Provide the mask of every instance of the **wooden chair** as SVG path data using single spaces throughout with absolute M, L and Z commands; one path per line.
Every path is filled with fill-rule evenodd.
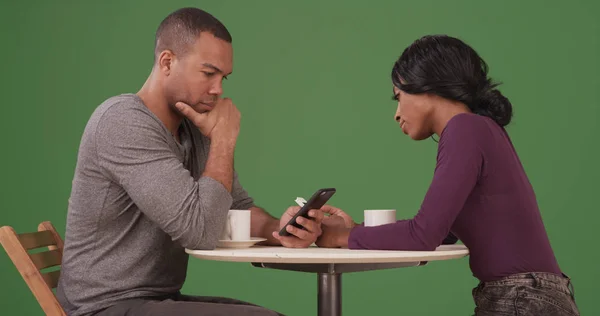
M 63 240 L 49 221 L 39 223 L 38 232 L 25 233 L 17 234 L 13 228 L 9 226 L 4 226 L 0 228 L 0 242 L 34 295 L 46 315 L 59 315 L 66 316 L 66 314 L 60 305 L 53 291 L 57 286 L 60 273 L 60 270 L 45 272 L 39 271 L 48 268 L 58 266 L 61 264 L 63 249 Z M 31 253 L 27 252 L 33 249 L 47 247 L 47 251 Z

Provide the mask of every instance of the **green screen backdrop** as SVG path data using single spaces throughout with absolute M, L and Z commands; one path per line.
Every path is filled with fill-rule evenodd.
M 259 205 L 278 217 L 299 196 L 309 197 L 318 187 L 336 187 L 338 192 L 331 201 L 361 221 L 363 209 L 395 208 L 401 218 L 415 215 L 430 182 L 435 164 L 436 143 L 430 140 L 415 142 L 403 135 L 393 118 L 396 106 L 391 97 L 390 73 L 393 62 L 412 41 L 425 34 L 444 33 L 466 40 L 488 61 L 493 78 L 504 83 L 499 89 L 513 102 L 515 117 L 508 129 L 536 192 L 547 230 L 562 269 L 572 277 L 582 315 L 600 314 L 596 296 L 599 273 L 595 229 L 600 218 L 598 205 L 600 168 L 598 164 L 600 39 L 600 1 L 221 1 L 2 1 L 0 5 L 2 79 L 1 156 L 0 225 L 10 225 L 20 232 L 34 230 L 39 222 L 50 219 L 63 237 L 68 200 L 80 137 L 91 112 L 105 99 L 116 94 L 138 91 L 152 67 L 154 31 L 169 12 L 184 6 L 199 6 L 222 20 L 232 33 L 235 57 L 233 74 L 225 85 L 225 95 L 232 98 L 242 112 L 242 129 L 236 153 L 236 166 L 243 184 Z M 470 291 L 476 284 L 465 259 L 432 263 L 422 267 L 347 274 L 343 278 L 343 315 L 471 315 L 474 307 Z M 315 315 L 317 304 L 316 275 L 254 268 L 248 264 L 208 262 L 191 258 L 184 290 L 187 294 L 225 296 L 250 301 L 289 315 Z M 7 315 L 42 315 L 41 309 L 4 251 L 0 255 L 0 310 Z

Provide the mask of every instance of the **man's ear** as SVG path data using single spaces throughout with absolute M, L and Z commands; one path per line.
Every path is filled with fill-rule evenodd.
M 158 69 L 166 75 L 168 76 L 169 75 L 171 71 L 172 65 L 175 59 L 175 54 L 170 50 L 164 50 L 159 54 L 158 59 Z

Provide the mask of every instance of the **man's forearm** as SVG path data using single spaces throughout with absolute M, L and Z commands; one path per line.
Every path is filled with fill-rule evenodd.
M 223 184 L 228 191 L 232 192 L 234 158 L 235 146 L 235 142 L 231 141 L 225 141 L 213 140 L 211 143 L 208 158 L 203 175 L 210 177 Z
M 272 232 L 279 230 L 279 219 L 275 218 L 261 208 L 257 207 L 250 208 L 251 212 L 251 237 L 260 237 L 268 239 L 263 244 L 274 245 L 280 245 L 280 241 L 273 237 Z

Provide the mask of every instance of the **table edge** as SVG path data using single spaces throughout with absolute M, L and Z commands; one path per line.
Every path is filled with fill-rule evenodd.
M 468 249 L 460 250 L 448 250 L 439 255 L 441 251 L 424 251 L 423 256 L 403 257 L 396 257 L 364 258 L 358 257 L 352 258 L 348 257 L 344 258 L 295 258 L 271 256 L 260 257 L 248 255 L 248 256 L 241 255 L 231 256 L 211 255 L 210 251 L 206 250 L 192 250 L 186 249 L 186 253 L 196 258 L 205 260 L 227 262 L 239 262 L 276 263 L 291 263 L 314 264 L 330 264 L 361 263 L 392 263 L 415 262 L 444 261 L 443 260 L 461 259 L 469 255 Z M 435 256 L 431 256 L 431 253 L 439 253 Z

